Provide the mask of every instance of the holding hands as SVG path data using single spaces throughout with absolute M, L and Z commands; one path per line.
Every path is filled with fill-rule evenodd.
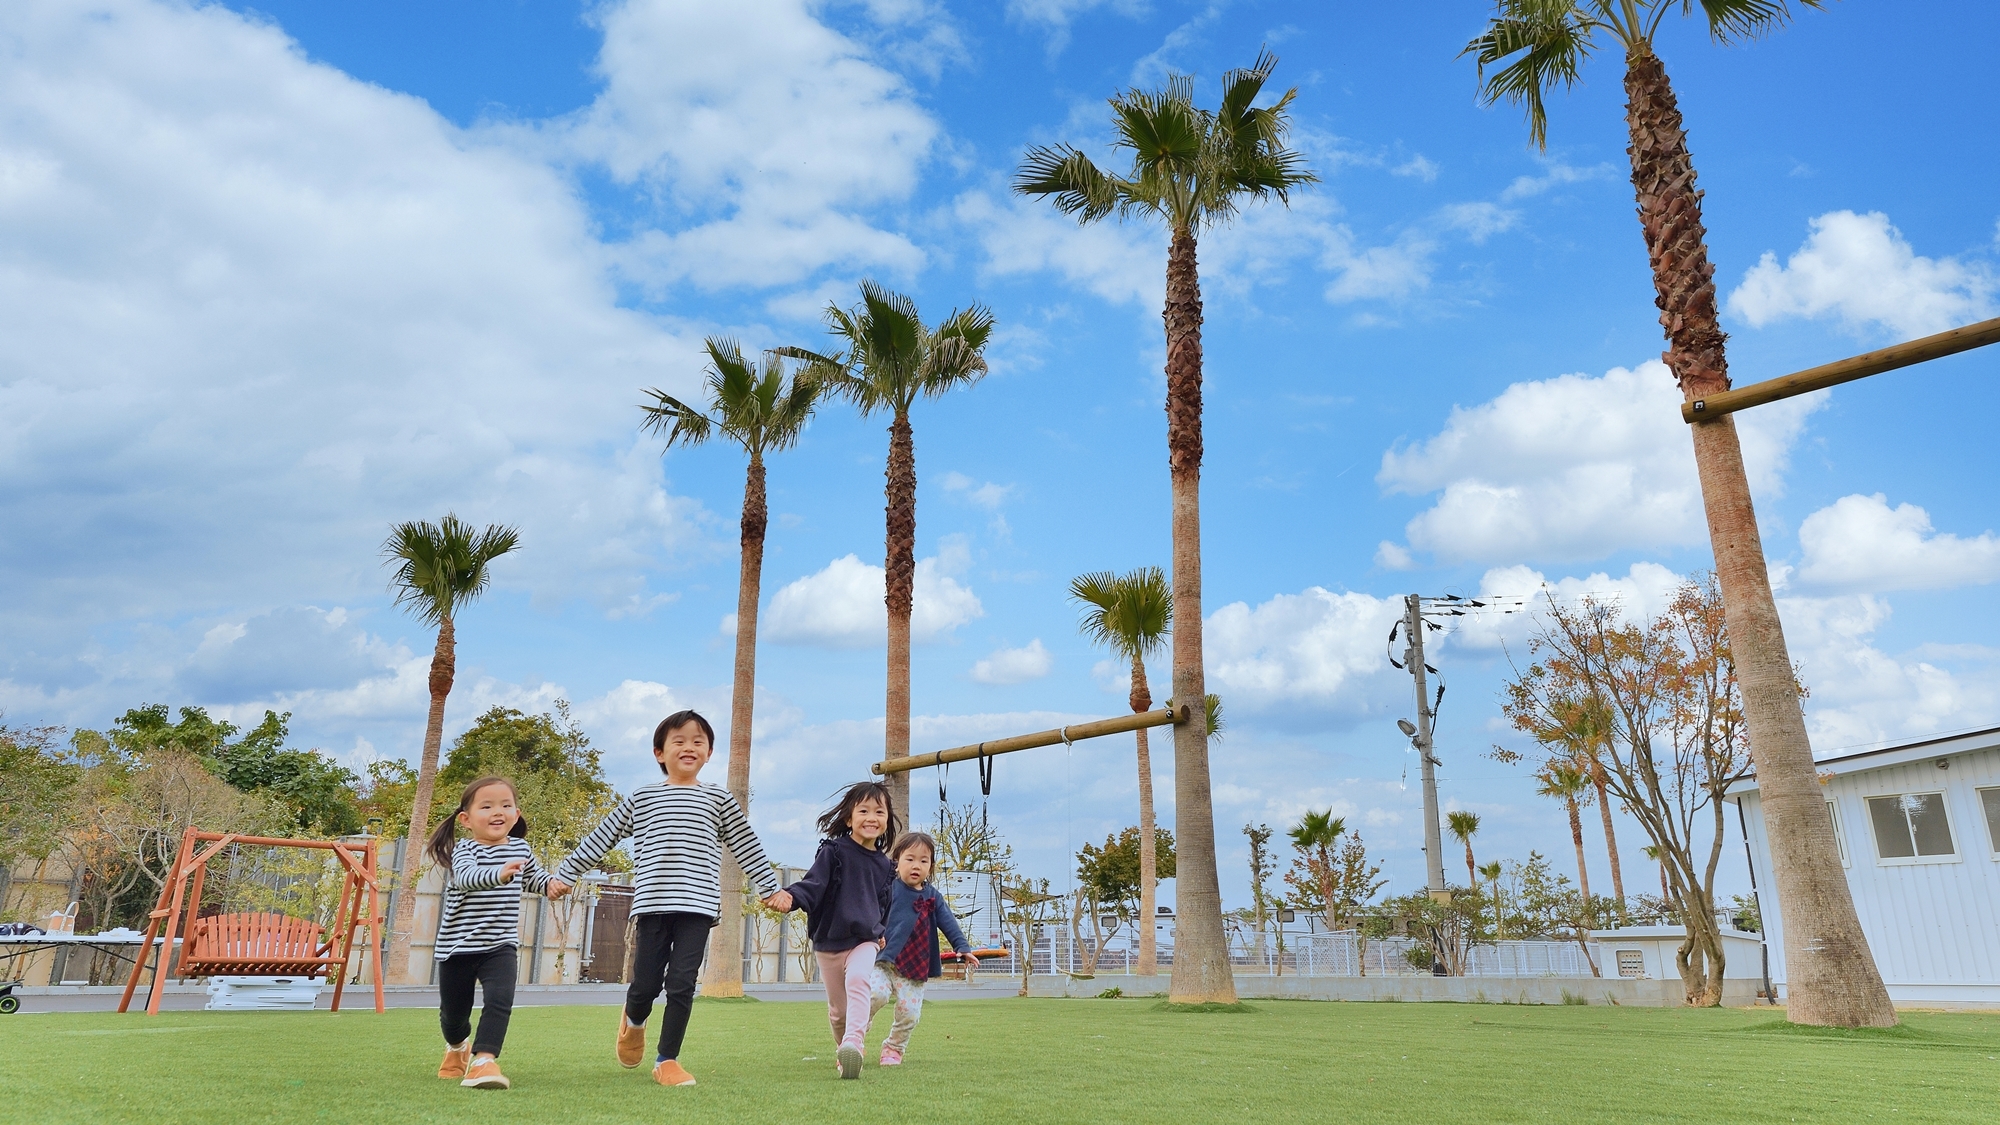
M 551 876 L 545 894 L 549 899 L 559 899 L 568 894 L 572 889 L 572 885 Z
M 793 909 L 794 905 L 791 894 L 784 890 L 780 890 L 762 900 L 765 906 L 779 912 L 788 912 Z

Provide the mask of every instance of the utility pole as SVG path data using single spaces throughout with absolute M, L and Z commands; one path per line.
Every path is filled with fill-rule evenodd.
M 1406 595 L 1406 611 L 1403 624 L 1407 643 L 1403 662 L 1414 678 L 1418 720 L 1413 731 L 1404 726 L 1420 756 L 1428 890 L 1432 898 L 1444 902 L 1449 896 L 1444 879 L 1435 768 L 1438 760 L 1433 755 L 1432 718 L 1426 675 L 1422 597 L 1417 594 Z

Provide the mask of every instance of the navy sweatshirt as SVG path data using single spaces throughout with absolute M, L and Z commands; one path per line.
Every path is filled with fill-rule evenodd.
M 914 936 L 920 936 L 928 942 L 929 965 L 926 979 L 938 978 L 942 972 L 942 959 L 938 948 L 937 935 L 940 928 L 958 953 L 970 952 L 972 946 L 964 935 L 945 897 L 929 882 L 920 889 L 912 889 L 900 879 L 895 879 L 885 932 L 886 944 L 876 960 L 894 969 L 898 954 Z M 932 915 L 923 935 L 914 935 L 917 902 L 927 898 L 933 900 Z
M 794 908 L 808 912 L 807 934 L 817 952 L 843 952 L 883 939 L 895 869 L 885 853 L 862 847 L 848 834 L 823 840 L 813 863 L 804 878 L 784 889 L 792 896 Z

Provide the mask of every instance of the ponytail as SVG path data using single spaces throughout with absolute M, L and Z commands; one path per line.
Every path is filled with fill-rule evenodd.
M 427 843 L 426 852 L 437 865 L 445 867 L 450 866 L 456 838 L 456 817 L 469 809 L 478 792 L 491 785 L 505 785 L 515 797 L 518 812 L 519 796 L 518 789 L 511 779 L 494 775 L 479 778 L 467 785 L 453 814 L 444 817 L 433 831 Z M 511 838 L 525 838 L 530 830 L 525 815 L 520 815 L 508 833 Z

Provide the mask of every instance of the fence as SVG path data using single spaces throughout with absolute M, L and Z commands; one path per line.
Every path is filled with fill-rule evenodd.
M 1274 940 L 1257 947 L 1253 935 L 1231 935 L 1230 961 L 1239 973 L 1311 976 L 1428 976 L 1432 971 L 1411 960 L 1411 951 L 1428 947 L 1406 936 L 1363 941 L 1354 931 L 1286 935 L 1283 957 L 1277 956 Z M 1577 942 L 1511 940 L 1472 946 L 1464 976 L 1478 977 L 1594 977 L 1592 962 L 1603 965 L 1593 942 L 1589 958 Z M 1052 925 L 1039 929 L 1031 953 L 1032 973 L 1082 975 L 1089 961 L 1086 945 L 1073 940 L 1067 926 Z M 1101 951 L 1091 972 L 1095 976 L 1131 975 L 1137 960 L 1136 942 L 1123 942 Z M 1010 944 L 1008 956 L 981 961 L 979 976 L 1020 976 L 1021 964 Z M 1163 933 L 1156 958 L 1162 972 L 1173 965 L 1171 932 Z

